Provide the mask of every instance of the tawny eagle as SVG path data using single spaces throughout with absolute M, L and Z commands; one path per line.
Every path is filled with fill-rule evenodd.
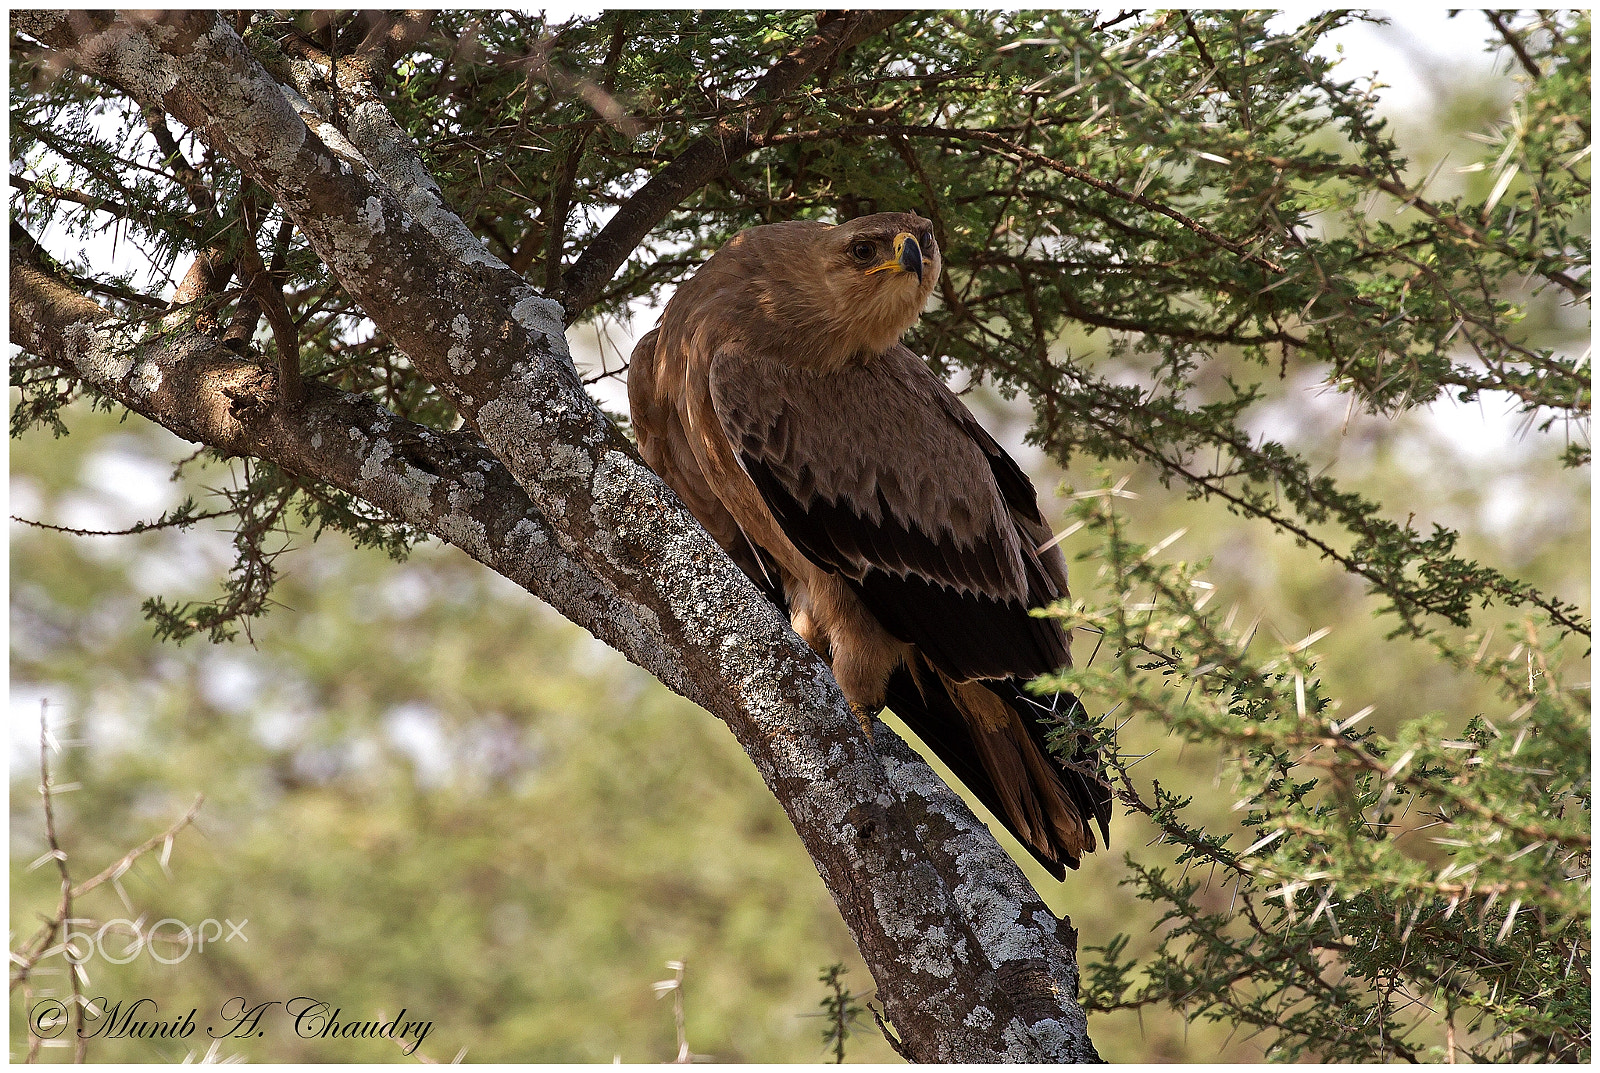
M 1023 688 L 1027 680 L 1069 665 L 1069 638 L 1058 622 L 1028 613 L 1067 594 L 1066 565 L 1040 512 L 1030 480 L 957 398 L 900 339 L 920 314 L 939 276 L 942 261 L 929 221 L 913 214 L 881 213 L 838 224 L 788 222 L 746 229 L 717 251 L 671 298 L 657 328 L 641 338 L 631 357 L 627 387 L 641 454 L 753 581 L 789 611 L 795 631 L 829 662 L 844 694 L 870 734 L 869 715 L 887 704 L 1058 879 L 1096 845 L 1091 820 L 1107 838 L 1111 799 L 1095 755 L 1086 750 L 1064 765 L 1045 748 L 1045 735 L 1077 702 L 1069 693 L 1037 698 Z

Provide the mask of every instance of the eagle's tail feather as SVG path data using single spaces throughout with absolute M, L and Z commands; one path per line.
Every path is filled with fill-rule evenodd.
M 923 664 L 916 674 L 903 665 L 891 677 L 886 688 L 886 703 L 952 770 L 1055 878 L 1063 879 L 1066 867 L 1077 868 L 1082 854 L 1095 850 L 1094 822 L 1107 845 L 1111 803 L 1110 787 L 1101 779 L 1085 772 L 1098 769 L 1097 754 L 1081 747 L 1070 766 L 1055 758 L 1045 747 L 1045 732 L 1079 702 L 1070 692 L 1034 698 L 1017 679 L 954 682 Z
M 1081 739 L 1070 762 L 1064 763 L 1048 751 L 1045 742 L 1046 732 L 1060 725 L 1070 716 L 1082 722 L 1087 715 L 1075 694 L 1065 691 L 1041 696 L 1028 692 L 1023 680 L 1014 678 L 985 684 L 1006 698 L 1010 705 L 1024 715 L 1022 721 L 1042 756 L 1048 757 L 1074 805 L 1086 823 L 1091 819 L 1099 829 L 1101 843 L 1109 848 L 1109 825 L 1112 814 L 1113 796 L 1099 753 L 1085 735 Z M 1094 849 L 1092 833 L 1089 848 Z

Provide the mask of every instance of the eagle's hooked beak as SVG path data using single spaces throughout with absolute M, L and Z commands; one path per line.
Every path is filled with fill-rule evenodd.
M 921 248 L 915 236 L 908 232 L 903 232 L 895 236 L 894 245 L 894 259 L 869 270 L 867 275 L 883 271 L 902 272 L 915 272 L 920 285 L 923 275 L 923 258 Z
M 920 285 L 922 280 L 923 270 L 923 259 L 920 244 L 911 233 L 900 233 L 895 240 L 895 249 L 896 261 L 904 271 L 915 271 Z

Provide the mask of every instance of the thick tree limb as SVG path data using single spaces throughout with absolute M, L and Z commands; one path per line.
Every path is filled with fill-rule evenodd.
M 231 29 L 207 12 L 176 15 L 163 26 L 55 13 L 14 16 L 14 26 L 68 52 L 65 58 L 183 121 L 275 197 L 346 290 L 469 420 L 547 524 L 545 548 L 596 585 L 585 599 L 558 585 L 541 593 L 569 618 L 623 623 L 603 636 L 624 654 L 727 722 L 794 823 L 877 980 L 886 1009 L 914 1055 L 927 1060 L 1069 1060 L 1095 1057 L 1074 995 L 1077 982 L 1070 938 L 968 809 L 882 726 L 879 752 L 860 731 L 828 671 L 647 468 L 584 393 L 566 350 L 560 310 L 489 254 L 442 202 L 411 148 L 376 101 L 349 110 L 349 139 L 259 68 Z M 114 385 L 193 439 L 209 432 L 244 445 L 245 428 L 271 431 L 273 450 L 314 466 L 332 437 L 379 426 L 300 424 L 347 402 L 311 385 L 302 411 L 269 406 L 259 417 L 237 401 L 271 395 L 271 374 L 249 363 L 213 368 L 211 386 L 190 384 L 180 399 L 149 347 L 176 345 L 172 366 L 213 357 L 190 337 L 144 348 L 79 309 L 73 324 L 55 332 L 24 327 L 72 314 L 64 297 L 13 297 L 14 330 L 111 394 Z M 425 512 L 458 484 L 489 499 L 471 465 L 437 473 L 401 462 L 410 483 L 377 504 L 388 510 L 427 489 Z M 459 502 L 444 538 L 468 548 L 485 540 Z M 394 440 L 382 437 L 365 455 L 356 475 L 386 473 L 381 464 L 402 452 Z
M 304 406 L 292 411 L 276 406 L 274 373 L 198 330 L 161 335 L 155 342 L 141 343 L 138 331 L 34 264 L 14 245 L 11 256 L 10 321 L 12 342 L 56 364 L 98 392 L 184 438 L 239 455 L 253 456 L 355 495 L 402 522 L 435 535 L 553 605 L 597 637 L 619 649 L 635 644 L 627 636 L 644 630 L 628 604 L 619 600 L 589 570 L 558 549 L 550 525 L 500 464 L 474 437 L 441 433 L 395 416 L 368 398 L 309 383 Z M 671 685 L 678 666 L 661 662 L 645 668 Z

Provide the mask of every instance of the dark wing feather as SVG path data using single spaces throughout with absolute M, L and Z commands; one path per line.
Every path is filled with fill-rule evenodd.
M 821 375 L 773 361 L 736 353 L 719 353 L 711 365 L 711 392 L 715 411 L 741 464 L 792 543 L 815 564 L 846 577 L 889 633 L 921 649 L 932 663 L 954 679 L 1032 677 L 1067 664 L 1065 636 L 1055 621 L 1032 618 L 1027 611 L 1063 594 L 1019 525 L 1039 519 L 1031 483 L 921 361 L 902 346 L 875 362 Z
M 944 689 L 927 670 L 921 671 L 922 685 L 908 667 L 900 665 L 891 676 L 886 686 L 886 704 L 950 769 L 955 776 L 974 793 L 979 800 L 1058 881 L 1065 878 L 1065 855 L 1048 845 L 1040 845 L 1030 838 L 1011 817 L 1004 795 L 981 763 L 971 727 Z
M 875 526 L 849 505 L 818 498 L 803 508 L 770 468 L 751 454 L 740 459 L 788 538 L 814 563 L 831 571 L 846 574 L 863 601 L 890 634 L 919 648 L 935 666 L 956 678 L 1032 677 L 1057 670 L 1067 662 L 1061 631 L 1051 620 L 1034 619 L 1019 600 L 994 599 L 972 582 L 998 572 L 994 562 L 929 536 L 914 525 L 906 528 L 889 515 Z

